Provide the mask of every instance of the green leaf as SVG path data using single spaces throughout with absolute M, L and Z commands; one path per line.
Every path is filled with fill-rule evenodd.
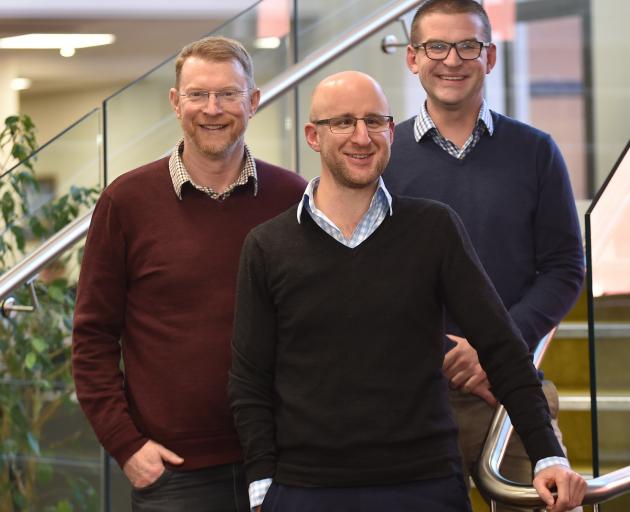
M 26 357 L 25 360 L 25 365 L 30 371 L 33 368 L 37 360 L 37 355 L 33 352 L 29 352 Z
M 22 252 L 24 251 L 25 245 L 25 238 L 23 229 L 18 226 L 14 225 L 10 227 L 13 234 L 15 238 L 18 249 Z
M 41 354 L 42 353 L 46 352 L 48 348 L 48 345 L 44 339 L 40 337 L 33 337 L 31 341 L 31 343 L 36 352 Z
M 1 206 L 2 214 L 4 220 L 7 225 L 14 217 L 15 203 L 12 194 L 7 191 L 3 194 L 1 202 Z
M 56 285 L 51 285 L 50 287 L 49 285 L 47 292 L 50 298 L 57 302 L 62 302 L 64 299 L 65 295 L 65 291 L 64 287 Z
M 67 500 L 63 500 L 58 503 L 57 502 L 57 507 L 55 508 L 55 512 L 73 512 L 74 508 L 71 503 Z
M 53 468 L 51 464 L 40 461 L 37 465 L 36 469 L 37 475 L 37 479 L 38 483 L 46 484 L 50 482 L 52 478 L 53 474 Z

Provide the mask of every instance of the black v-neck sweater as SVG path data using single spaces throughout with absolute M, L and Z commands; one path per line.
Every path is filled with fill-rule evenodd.
M 493 392 L 506 406 L 532 460 L 563 454 L 550 427 L 547 405 L 526 348 L 483 270 L 457 217 L 447 206 L 428 200 L 394 198 L 393 212 L 365 242 L 350 250 L 323 232 L 306 214 L 298 224 L 295 207 L 253 230 L 245 241 L 239 273 L 232 369 L 228 389 L 245 455 L 248 481 L 271 477 L 279 483 L 302 486 L 375 485 L 445 476 L 457 470 L 459 464 L 455 425 L 448 406 L 447 384 L 441 370 L 443 359 L 443 312 L 446 305 L 476 349 L 492 384 Z

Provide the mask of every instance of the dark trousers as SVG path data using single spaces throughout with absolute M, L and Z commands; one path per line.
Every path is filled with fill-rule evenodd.
M 176 471 L 167 468 L 163 474 L 152 484 L 140 489 L 133 489 L 131 494 L 133 512 L 250 512 L 247 486 L 242 465 L 238 464 L 227 464 L 210 468 L 188 471 Z
M 457 474 L 449 477 L 423 480 L 404 484 L 360 487 L 316 488 L 295 487 L 273 483 L 263 501 L 262 512 L 424 512 L 472 512 L 465 484 L 461 475 Z

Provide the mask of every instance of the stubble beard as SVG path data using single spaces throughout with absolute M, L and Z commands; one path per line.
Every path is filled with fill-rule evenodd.
M 385 155 L 376 161 L 373 168 L 362 176 L 360 180 L 353 178 L 348 166 L 340 159 L 330 155 L 326 160 L 327 166 L 331 174 L 338 183 L 348 188 L 355 189 L 362 189 L 371 186 L 382 174 L 388 161 L 388 155 Z

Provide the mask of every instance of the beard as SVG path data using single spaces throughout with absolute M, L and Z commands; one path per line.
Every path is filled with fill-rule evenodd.
M 322 156 L 323 160 L 335 181 L 346 188 L 357 189 L 361 189 L 371 186 L 382 174 L 389 160 L 390 153 L 389 148 L 386 153 L 379 156 L 375 161 L 373 166 L 369 169 L 357 170 L 353 171 L 347 164 L 339 154 L 331 151 L 323 151 Z
M 181 124 L 183 129 L 187 143 L 195 148 L 198 153 L 211 160 L 221 160 L 226 158 L 237 148 L 242 147 L 246 125 L 248 123 L 237 122 L 234 120 L 229 120 L 219 124 L 226 124 L 225 128 L 218 130 L 207 130 L 198 124 L 213 124 L 212 120 L 206 120 L 205 118 Z

